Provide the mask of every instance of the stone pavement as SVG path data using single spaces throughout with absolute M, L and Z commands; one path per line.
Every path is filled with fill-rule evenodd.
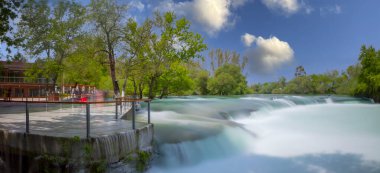
M 30 134 L 37 134 L 46 136 L 69 137 L 79 136 L 83 139 L 86 135 L 86 110 L 85 105 L 66 105 L 56 104 L 52 105 L 40 104 L 29 104 L 30 112 Z M 97 104 L 95 105 L 91 105 L 90 110 L 90 137 L 97 137 L 132 130 L 132 121 L 123 120 L 119 119 L 115 120 L 115 105 L 110 104 L 104 105 Z M 12 103 L 0 102 L 0 130 L 5 130 L 17 132 L 25 132 L 25 103 Z M 146 122 L 136 122 L 136 129 L 147 124 Z M 131 108 L 127 107 L 123 109 L 123 113 L 125 113 Z M 122 116 L 119 109 L 119 118 Z

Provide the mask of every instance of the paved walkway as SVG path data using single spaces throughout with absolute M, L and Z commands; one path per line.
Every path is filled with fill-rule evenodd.
M 77 136 L 85 138 L 86 134 L 86 117 L 85 112 L 86 110 L 85 105 L 53 105 L 40 104 L 36 105 L 30 104 L 30 133 L 49 136 L 70 137 Z M 113 134 L 130 130 L 132 130 L 132 122 L 127 120 L 115 119 L 115 105 L 91 105 L 91 111 L 90 115 L 91 117 L 90 136 L 95 137 Z M 21 103 L 16 104 L 12 103 L 4 103 L 0 103 L 0 130 L 4 130 L 17 131 L 22 133 L 25 132 L 25 105 Z M 136 129 L 147 124 L 144 122 L 136 122 Z M 128 107 L 122 111 L 124 113 L 130 108 Z M 119 113 L 119 118 L 122 116 Z

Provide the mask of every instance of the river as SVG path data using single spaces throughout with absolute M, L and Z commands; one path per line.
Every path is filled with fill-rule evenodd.
M 171 97 L 167 99 L 155 100 L 152 104 L 152 120 L 154 124 L 157 153 L 147 173 L 193 173 L 197 172 L 214 173 L 329 173 L 380 173 L 380 105 L 375 103 L 368 99 L 340 96 L 303 96 L 269 95 L 249 95 L 247 96 L 219 97 Z M 142 112 L 138 117 L 141 121 L 146 121 L 146 113 Z

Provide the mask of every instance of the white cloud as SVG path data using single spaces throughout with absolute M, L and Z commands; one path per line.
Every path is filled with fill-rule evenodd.
M 298 0 L 261 0 L 263 4 L 269 8 L 269 9 L 274 10 L 280 10 L 286 14 L 289 15 L 296 13 L 301 7 L 300 2 L 299 4 Z
M 320 9 L 320 13 L 321 15 L 334 14 L 338 14 L 342 13 L 342 9 L 341 6 L 337 5 L 333 6 L 321 7 Z
M 268 8 L 273 11 L 278 12 L 287 16 L 289 16 L 298 12 L 303 12 L 307 14 L 311 14 L 314 10 L 315 9 L 306 2 L 308 1 L 300 0 L 261 0 L 262 3 Z
M 245 34 L 241 36 L 241 39 L 244 45 L 248 47 L 250 47 L 253 42 L 254 42 L 256 38 L 255 36 L 248 33 L 245 33 Z
M 129 6 L 133 7 L 131 8 L 136 8 L 137 9 L 141 12 L 144 11 L 145 7 L 145 6 L 142 2 L 134 0 L 135 1 L 131 1 L 129 4 Z
M 206 30 L 209 34 L 213 34 L 219 31 L 223 28 L 228 24 L 228 20 L 231 14 L 229 7 L 231 3 L 227 0 L 194 0 L 193 3 L 193 14 L 195 19 L 203 26 L 208 30 Z
M 232 11 L 233 8 L 237 8 L 243 5 L 249 0 L 197 0 L 181 2 L 174 2 L 171 0 L 167 0 L 160 3 L 156 8 L 156 10 L 163 11 L 173 11 L 180 15 L 184 15 L 188 17 L 198 25 L 200 25 L 204 31 L 205 31 L 210 35 L 214 35 L 223 29 L 227 28 L 234 24 L 234 15 Z
M 261 74 L 269 74 L 275 71 L 275 70 L 283 65 L 288 63 L 292 61 L 294 57 L 294 52 L 290 45 L 287 42 L 279 40 L 277 37 L 271 37 L 266 39 L 260 36 L 255 39 L 256 47 L 252 47 L 247 50 L 245 55 L 249 57 L 249 67 L 251 72 Z
M 248 1 L 250 0 L 231 0 L 231 3 L 232 7 L 236 8 L 242 6 L 243 5 Z

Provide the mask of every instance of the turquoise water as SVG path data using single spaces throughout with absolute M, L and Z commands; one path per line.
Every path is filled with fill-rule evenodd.
M 223 172 L 256 173 L 380 173 L 380 106 L 367 99 L 337 96 L 294 96 L 272 95 L 253 95 L 240 97 L 176 97 L 160 100 L 155 100 L 152 105 L 152 121 L 155 125 L 155 138 L 158 148 L 158 154 L 148 172 L 190 172 L 212 172 L 219 173 Z M 145 113 L 141 113 L 140 120 L 146 120 Z

